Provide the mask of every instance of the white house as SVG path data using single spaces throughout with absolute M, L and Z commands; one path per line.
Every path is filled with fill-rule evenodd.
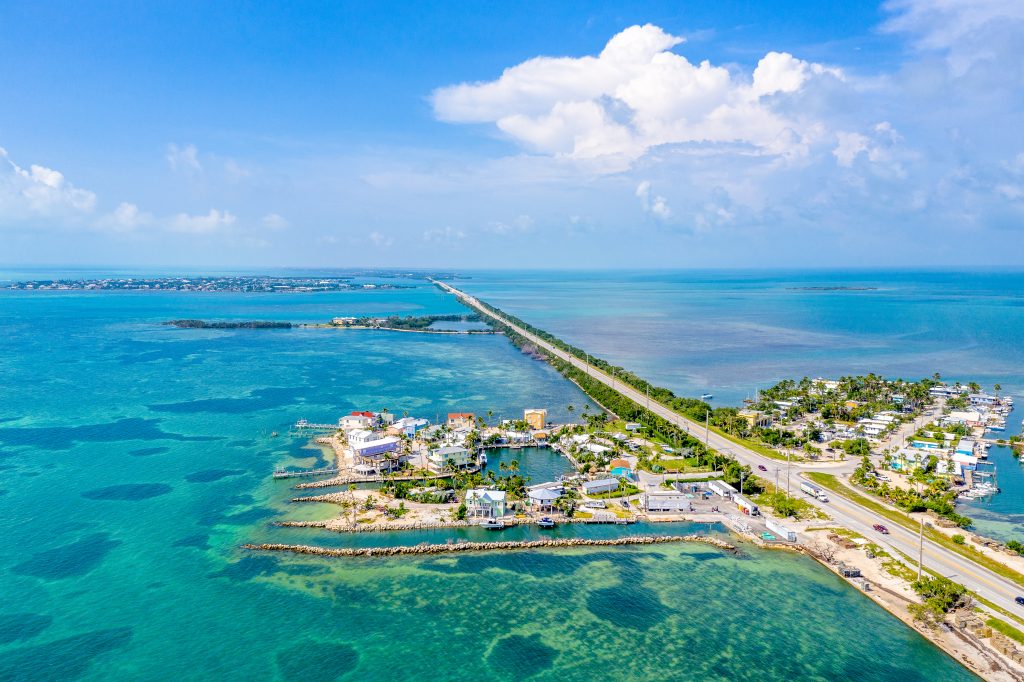
M 339 427 L 344 430 L 361 429 L 369 429 L 373 422 L 372 418 L 368 416 L 360 414 L 352 414 L 343 416 L 339 420 Z
M 471 465 L 472 459 L 468 449 L 460 446 L 447 446 L 434 449 L 429 452 L 427 459 L 427 467 L 433 471 L 440 473 L 446 470 L 449 461 L 454 462 L 455 469 L 461 469 Z
M 471 489 L 467 491 L 465 500 L 468 516 L 475 518 L 498 518 L 505 515 L 506 503 L 506 495 L 504 491 L 485 489 Z
M 556 501 L 561 497 L 561 492 L 553 488 L 536 488 L 528 491 L 527 495 L 529 506 L 543 512 L 552 510 Z
M 347 439 L 350 446 L 355 447 L 378 439 L 381 437 L 379 433 L 371 430 L 358 428 L 348 432 Z

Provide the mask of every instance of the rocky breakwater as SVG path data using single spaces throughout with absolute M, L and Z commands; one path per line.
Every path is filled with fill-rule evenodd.
M 385 531 L 419 530 L 465 527 L 473 525 L 468 521 L 461 521 L 419 522 L 401 523 L 375 523 L 351 525 L 343 521 L 339 522 L 315 521 L 280 521 L 272 524 L 277 527 L 296 528 L 320 528 L 342 533 L 378 532 Z
M 298 554 L 331 557 L 388 557 L 404 555 L 425 555 L 461 552 L 555 548 L 594 547 L 633 545 L 644 545 L 687 542 L 708 544 L 735 553 L 736 547 L 720 539 L 702 535 L 685 535 L 681 536 L 629 536 L 611 539 L 564 538 L 527 541 L 460 542 L 446 544 L 424 544 L 413 546 L 378 547 L 368 548 L 333 548 L 303 545 L 273 544 L 247 544 L 242 547 L 251 550 L 288 552 Z

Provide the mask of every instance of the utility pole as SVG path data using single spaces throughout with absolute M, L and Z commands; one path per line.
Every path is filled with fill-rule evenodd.
M 741 482 L 740 494 L 742 497 L 743 493 L 743 486 L 745 477 L 745 473 L 741 471 L 740 474 L 740 484 Z
M 779 478 L 780 468 L 776 466 L 775 471 L 775 492 L 777 493 L 779 489 Z
M 649 389 L 649 385 L 647 385 L 645 389 L 646 391 L 646 396 L 647 410 L 650 411 L 650 402 Z
M 706 449 L 709 449 L 709 410 L 706 410 L 705 438 L 705 445 Z
M 919 539 L 919 556 L 918 577 L 918 581 L 922 580 L 923 562 L 923 535 L 924 517 L 920 516 Z

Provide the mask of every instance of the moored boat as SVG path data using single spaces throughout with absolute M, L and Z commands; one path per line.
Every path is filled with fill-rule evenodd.
M 555 521 L 548 517 L 542 517 L 537 523 L 540 528 L 544 529 L 548 529 L 553 528 L 557 525 Z
M 506 527 L 504 522 L 496 519 L 488 519 L 478 524 L 483 528 L 489 530 L 501 530 Z

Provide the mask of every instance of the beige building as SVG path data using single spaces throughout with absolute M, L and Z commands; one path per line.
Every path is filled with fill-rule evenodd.
M 526 409 L 524 412 L 524 421 L 529 425 L 531 429 L 545 429 L 547 421 L 547 413 L 546 409 Z

